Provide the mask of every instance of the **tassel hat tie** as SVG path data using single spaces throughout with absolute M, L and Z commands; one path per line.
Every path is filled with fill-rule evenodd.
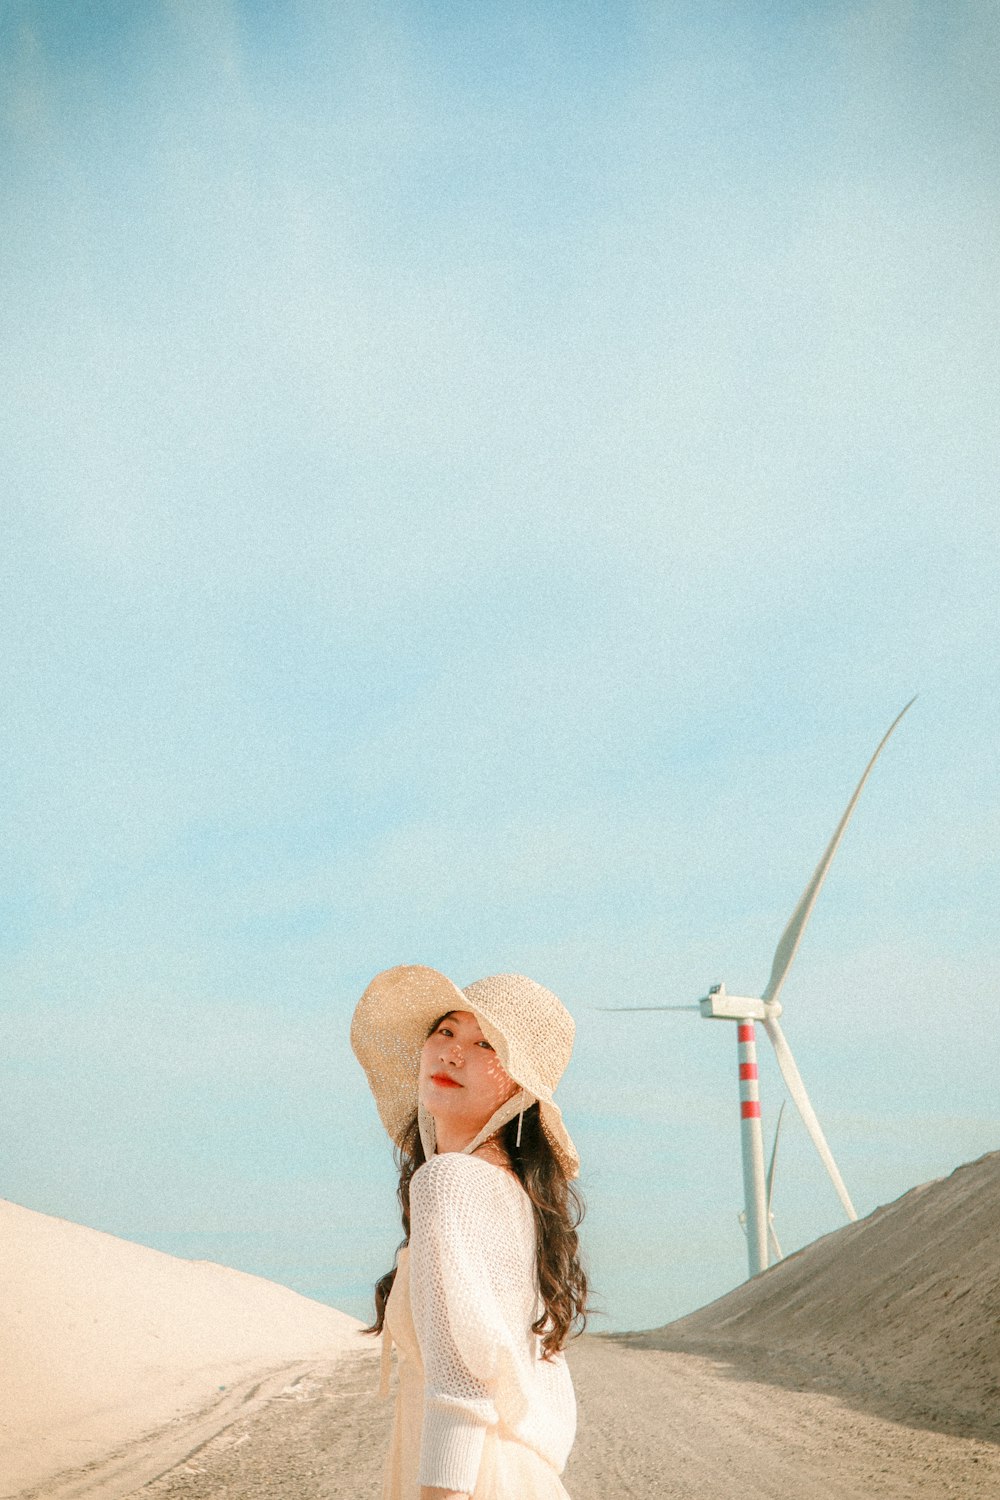
M 384 970 L 371 981 L 356 1007 L 351 1026 L 351 1045 L 366 1074 L 383 1124 L 394 1143 L 400 1145 L 416 1108 L 425 1157 L 429 1160 L 436 1148 L 433 1116 L 417 1101 L 421 1051 L 434 1022 L 449 1011 L 471 1010 L 518 1091 L 498 1109 L 462 1151 L 469 1154 L 513 1118 L 538 1101 L 541 1126 L 568 1179 L 579 1175 L 579 1157 L 552 1096 L 569 1060 L 575 1032 L 573 1018 L 555 995 L 537 982 L 520 975 L 500 974 L 476 981 L 462 990 L 438 970 L 411 964 Z

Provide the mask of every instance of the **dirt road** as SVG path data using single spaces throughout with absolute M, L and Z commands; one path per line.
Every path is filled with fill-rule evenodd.
M 790 1389 L 786 1370 L 780 1380 L 742 1375 L 723 1359 L 638 1348 L 610 1339 L 584 1337 L 573 1345 L 570 1357 L 581 1411 L 578 1438 L 564 1479 L 573 1500 L 787 1500 L 995 1500 L 1000 1491 L 1000 1446 L 980 1438 L 933 1431 L 865 1411 L 858 1399 L 805 1382 L 805 1389 Z M 229 1403 L 116 1456 L 113 1461 L 34 1492 L 34 1500 L 121 1500 L 132 1494 L 147 1500 L 378 1500 L 382 1456 L 387 1440 L 391 1406 L 375 1396 L 376 1362 L 368 1355 L 346 1357 L 337 1366 L 291 1366 L 229 1396 Z

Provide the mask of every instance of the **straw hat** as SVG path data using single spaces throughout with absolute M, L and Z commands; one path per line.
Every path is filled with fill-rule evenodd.
M 381 1119 L 393 1141 L 399 1145 L 417 1107 L 420 1054 L 433 1022 L 452 1010 L 471 1010 L 506 1071 L 521 1089 L 499 1108 L 464 1151 L 469 1153 L 537 1099 L 543 1129 L 568 1178 L 578 1176 L 579 1157 L 552 1096 L 570 1058 L 575 1030 L 572 1017 L 554 994 L 530 978 L 506 973 L 481 979 L 462 990 L 444 975 L 429 967 L 409 965 L 382 971 L 370 982 L 355 1010 L 351 1027 L 351 1045 L 367 1076 Z M 434 1154 L 435 1145 L 433 1116 L 420 1104 L 418 1118 L 426 1158 Z

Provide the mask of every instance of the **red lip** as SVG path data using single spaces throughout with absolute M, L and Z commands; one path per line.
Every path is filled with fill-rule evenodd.
M 431 1076 L 431 1081 L 446 1087 L 463 1087 L 458 1082 L 447 1075 L 438 1073 Z

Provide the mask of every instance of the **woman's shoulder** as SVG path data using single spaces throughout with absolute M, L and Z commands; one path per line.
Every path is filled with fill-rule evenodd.
M 436 1154 L 417 1169 L 410 1182 L 411 1203 L 416 1190 L 417 1197 L 451 1202 L 495 1202 L 498 1197 L 512 1198 L 525 1192 L 515 1174 L 481 1157 L 457 1151 Z
M 491 1260 L 514 1254 L 518 1263 L 533 1258 L 535 1242 L 534 1215 L 529 1196 L 516 1176 L 483 1159 L 459 1152 L 444 1152 L 418 1167 L 410 1182 L 411 1243 L 465 1246 L 467 1252 Z

